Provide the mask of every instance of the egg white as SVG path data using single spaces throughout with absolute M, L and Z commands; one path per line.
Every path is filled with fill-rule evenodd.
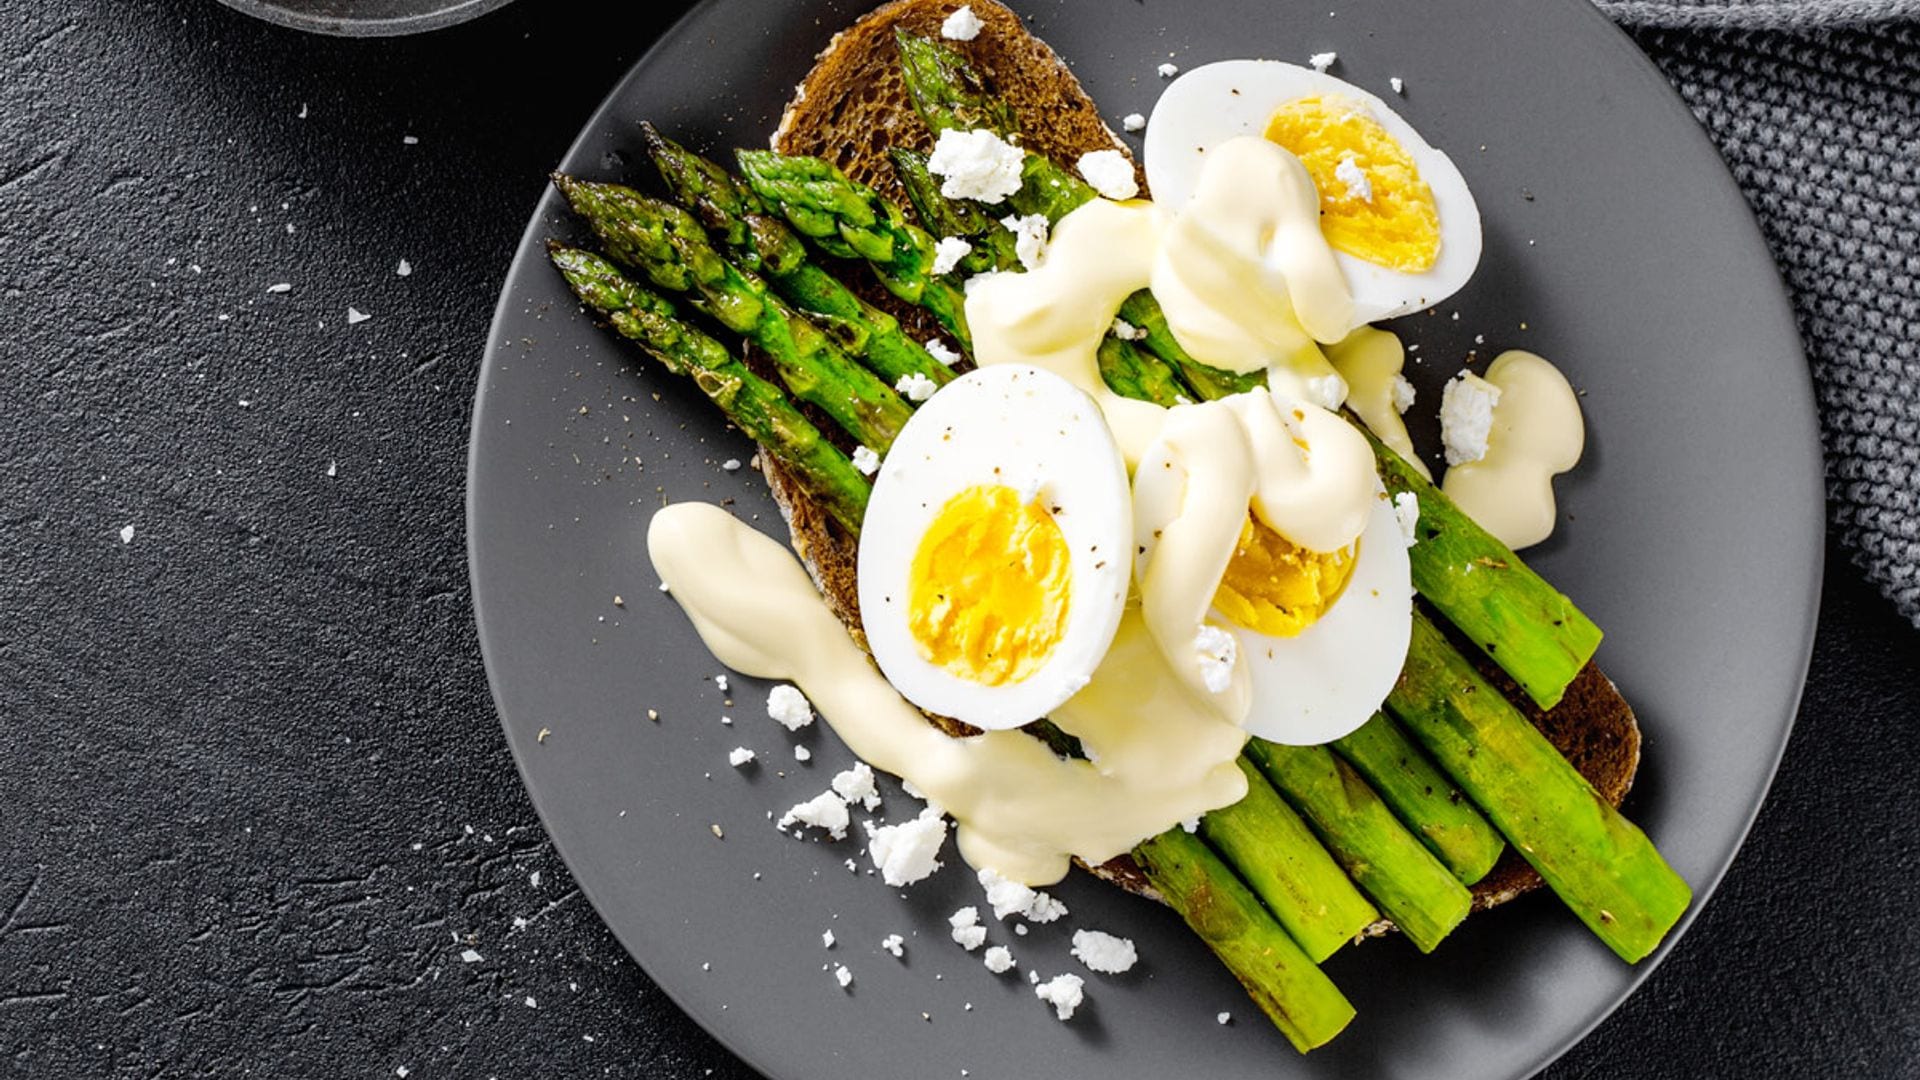
M 1314 95 L 1339 96 L 1358 104 L 1404 148 L 1431 189 L 1439 217 L 1441 242 L 1435 265 L 1425 273 L 1401 273 L 1336 250 L 1335 254 L 1354 299 L 1354 326 L 1413 312 L 1439 303 L 1462 287 L 1476 269 L 1482 247 L 1480 218 L 1474 197 L 1451 158 L 1431 145 L 1381 98 L 1341 79 L 1305 67 L 1268 60 L 1228 60 L 1207 64 L 1185 72 L 1169 85 L 1155 105 L 1145 136 L 1145 170 L 1155 202 L 1174 211 L 1191 198 L 1209 149 L 1234 137 L 1263 135 L 1272 113 L 1287 101 Z
M 1362 534 L 1352 576 L 1331 607 L 1307 629 L 1293 638 L 1275 638 L 1220 620 L 1233 633 L 1251 676 L 1253 705 L 1244 726 L 1250 733 L 1274 742 L 1295 745 L 1314 745 L 1340 738 L 1364 724 L 1387 698 L 1404 665 L 1411 634 L 1412 583 L 1405 540 L 1390 503 L 1384 496 L 1376 500 Z
M 1050 372 L 1016 363 L 979 368 L 942 388 L 904 426 L 877 475 L 862 527 L 857 573 L 862 622 L 870 649 L 885 678 L 906 698 L 924 709 L 986 729 L 1008 729 L 1038 719 L 1086 685 L 1113 641 L 1125 607 L 1131 570 L 1132 510 L 1125 464 L 1097 404 L 1086 394 Z M 913 558 L 930 524 L 953 495 L 982 483 L 1037 490 L 1069 548 L 1068 616 L 1061 638 L 1042 666 L 1022 680 L 991 686 L 959 677 L 925 660 L 909 628 L 908 599 Z

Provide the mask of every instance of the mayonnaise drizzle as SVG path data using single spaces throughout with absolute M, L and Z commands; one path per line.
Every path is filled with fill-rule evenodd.
M 969 285 L 966 312 L 977 364 L 1022 363 L 1052 371 L 1096 399 L 1130 469 L 1158 430 L 1164 410 L 1153 404 L 1122 397 L 1107 387 L 1099 372 L 1097 350 L 1124 299 L 1147 283 L 1159 244 L 1160 220 L 1151 203 L 1095 199 L 1072 211 L 1057 224 L 1041 266 L 1025 273 L 998 273 L 974 279 Z
M 1353 324 L 1353 302 L 1335 256 L 1319 227 L 1319 194 L 1305 166 L 1292 153 L 1259 137 L 1230 138 L 1210 151 L 1193 195 L 1168 224 L 1161 254 L 1154 267 L 1153 287 L 1176 337 L 1201 360 L 1237 372 L 1254 371 L 1312 346 L 1312 341 L 1337 342 Z
M 785 548 L 711 504 L 685 502 L 660 510 L 649 525 L 648 548 L 654 567 L 714 655 L 729 667 L 757 677 L 794 681 L 853 752 L 875 767 L 909 779 L 957 820 L 961 853 L 968 862 L 1030 885 L 1050 884 L 1066 874 L 1070 856 L 1102 862 L 1194 815 L 1239 801 L 1246 783 L 1234 761 L 1246 735 L 1195 705 L 1161 664 L 1138 616 L 1130 615 L 1089 686 L 1054 714 L 1063 728 L 1081 737 L 1098 762 L 1060 759 L 1037 739 L 1014 730 L 956 739 L 937 730 L 886 682 L 828 609 L 799 563 Z
M 1318 203 L 1311 177 L 1293 154 L 1256 136 L 1229 140 L 1211 151 L 1194 199 L 1172 214 L 1147 202 L 1094 199 L 1071 212 L 1057 224 L 1041 266 L 1028 272 L 985 275 L 970 283 L 966 311 L 978 364 L 1025 363 L 1059 373 L 1098 401 L 1130 467 L 1135 466 L 1163 420 L 1164 409 L 1114 394 L 1100 378 L 1097 351 L 1125 297 L 1150 285 L 1174 335 L 1193 357 L 1209 365 L 1241 373 L 1266 369 L 1275 392 L 1334 409 L 1346 397 L 1346 384 L 1315 343 L 1338 341 L 1352 323 L 1355 309 L 1342 272 L 1318 225 Z
M 1552 534 L 1557 514 L 1551 478 L 1576 466 L 1584 450 L 1584 424 L 1576 396 L 1562 373 L 1546 359 L 1525 351 L 1510 350 L 1495 358 L 1484 377 L 1501 391 L 1494 408 L 1485 456 L 1478 461 L 1450 467 L 1441 488 L 1461 509 L 1509 547 L 1517 550 L 1540 542 Z
M 1424 477 L 1431 480 L 1431 473 L 1415 449 L 1396 402 L 1395 387 L 1404 368 L 1405 350 L 1399 338 L 1392 332 L 1364 325 L 1327 349 L 1327 355 L 1350 389 L 1347 405 L 1382 442 L 1397 453 Z
M 1283 400 L 1261 389 L 1217 401 L 1172 409 L 1159 439 L 1148 450 L 1134 479 L 1136 566 L 1144 621 L 1172 669 L 1193 694 L 1236 725 L 1244 721 L 1251 705 L 1251 683 L 1245 659 L 1235 663 L 1229 684 L 1211 693 L 1206 684 L 1206 665 L 1195 641 L 1208 623 L 1213 596 L 1235 550 L 1249 509 L 1268 527 L 1302 548 L 1323 553 L 1344 548 L 1359 538 L 1373 512 L 1378 484 L 1371 449 L 1358 432 L 1336 415 L 1309 403 Z

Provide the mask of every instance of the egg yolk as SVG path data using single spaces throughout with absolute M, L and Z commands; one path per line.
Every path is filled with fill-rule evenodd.
M 1271 114 L 1264 137 L 1288 150 L 1303 162 L 1319 190 L 1322 232 L 1334 248 L 1397 272 L 1427 272 L 1435 264 L 1440 246 L 1438 213 L 1431 190 L 1410 155 L 1382 126 L 1355 105 L 1339 98 L 1314 96 L 1289 101 Z
M 1009 486 L 989 484 L 967 488 L 951 498 L 938 512 L 920 540 L 911 565 L 907 623 L 923 658 L 957 677 L 989 686 L 1019 681 L 1040 670 L 1059 643 L 1067 623 L 1070 595 L 1070 551 L 1059 527 L 1047 510 Z
M 1332 553 L 1314 553 L 1298 547 L 1249 515 L 1235 550 L 1214 597 L 1214 606 L 1233 623 L 1270 637 L 1293 637 L 1308 628 L 1334 603 L 1351 577 L 1357 556 L 1357 542 Z

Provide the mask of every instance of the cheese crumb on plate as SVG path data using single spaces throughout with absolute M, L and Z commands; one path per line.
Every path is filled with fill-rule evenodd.
M 1073 933 L 1071 954 L 1092 971 L 1107 974 L 1119 974 L 1130 970 L 1137 961 L 1137 951 L 1131 939 L 1119 937 L 1102 931 L 1082 929 Z
M 790 731 L 795 731 L 812 723 L 814 714 L 806 698 L 796 687 L 786 684 L 774 686 L 769 692 L 767 702 L 767 715 Z
M 1084 1003 L 1084 980 L 1073 974 L 1063 974 L 1035 985 L 1034 992 L 1039 999 L 1052 1005 L 1059 1020 L 1064 1021 L 1071 1019 L 1076 1009 Z

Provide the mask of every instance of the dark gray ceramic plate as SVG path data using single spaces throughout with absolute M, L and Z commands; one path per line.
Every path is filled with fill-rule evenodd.
M 1347 950 L 1329 965 L 1361 1016 L 1330 1048 L 1298 1058 L 1170 913 L 1081 878 L 1062 884 L 1071 920 L 1134 937 L 1144 960 L 1125 978 L 1089 977 L 1091 1006 L 1067 1025 L 1053 1020 L 1018 973 L 998 979 L 946 939 L 944 915 L 979 894 L 955 867 L 904 894 L 842 867 L 856 845 L 792 841 L 766 818 L 821 790 L 848 755 L 819 725 L 803 734 L 815 760 L 795 765 L 788 736 L 764 718 L 764 687 L 736 676 L 731 707 L 709 679 L 718 669 L 648 569 L 642 536 L 650 514 L 667 499 L 723 500 L 770 532 L 780 527 L 757 474 L 715 464 L 750 452 L 693 391 L 650 368 L 579 314 L 540 251 L 547 235 L 577 236 L 550 194 L 538 207 L 499 303 L 476 403 L 470 466 L 471 563 L 481 640 L 504 729 L 546 826 L 588 895 L 627 948 L 680 1004 L 748 1061 L 781 1080 L 869 1075 L 1169 1077 L 1204 1064 L 1209 1076 L 1522 1077 L 1543 1066 L 1603 1018 L 1659 959 L 1625 967 L 1546 895 L 1474 919 L 1429 958 L 1395 938 Z M 1560 485 L 1567 522 L 1531 559 L 1610 630 L 1600 658 L 1640 711 L 1647 756 L 1628 808 L 1707 901 L 1763 798 L 1791 725 L 1808 655 L 1822 554 L 1820 465 L 1809 380 L 1778 277 L 1740 195 L 1686 110 L 1628 41 L 1579 0 L 1331 0 L 1319 5 L 1143 2 L 1033 4 L 1034 22 L 1113 117 L 1152 106 L 1157 63 L 1339 51 L 1336 73 L 1378 92 L 1404 77 L 1403 114 L 1462 167 L 1485 213 L 1486 255 L 1475 283 L 1440 314 L 1402 322 L 1420 352 L 1421 415 L 1469 350 L 1526 346 L 1558 359 L 1582 390 L 1591 434 L 1587 460 Z M 785 98 L 830 34 L 864 9 L 858 1 L 716 0 L 697 9 L 636 66 L 587 126 L 561 167 L 591 176 L 643 177 L 635 123 L 647 117 L 697 146 L 763 145 Z M 997 926 L 992 936 L 1043 975 L 1076 970 L 1059 924 L 1020 938 Z M 757 749 L 762 765 L 737 772 L 724 759 L 736 744 Z M 877 947 L 893 932 L 908 935 L 904 963 Z M 856 980 L 843 994 L 823 967 L 846 963 Z

